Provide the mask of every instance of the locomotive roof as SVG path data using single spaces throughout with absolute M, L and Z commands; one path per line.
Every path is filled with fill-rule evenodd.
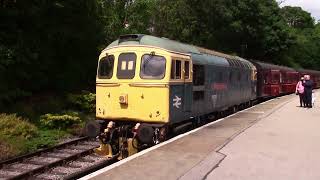
M 213 64 L 223 66 L 236 66 L 241 67 L 252 68 L 252 65 L 247 60 L 234 56 L 203 48 L 192 45 L 190 45 L 176 41 L 165 38 L 161 38 L 149 35 L 137 34 L 130 34 L 128 35 L 124 35 L 119 37 L 119 39 L 111 43 L 107 48 L 115 47 L 121 45 L 146 45 L 158 47 L 171 51 L 190 54 L 195 64 Z M 235 63 L 230 63 L 231 60 Z

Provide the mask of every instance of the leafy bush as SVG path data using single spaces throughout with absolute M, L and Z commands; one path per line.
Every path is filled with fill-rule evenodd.
M 4 140 L 0 138 L 0 161 L 1 161 L 10 157 L 11 156 L 13 150 L 11 146 L 7 144 Z
M 66 114 L 47 114 L 40 116 L 40 122 L 44 127 L 51 128 L 60 128 L 64 129 L 68 127 L 72 126 L 81 122 L 81 119 L 79 118 L 79 114 L 75 112 L 66 112 Z
M 11 137 L 5 136 L 0 134 L 0 161 L 3 160 L 19 155 L 20 155 L 38 150 L 40 148 L 46 148 L 51 147 L 55 145 L 63 138 L 70 136 L 66 131 L 62 130 L 55 129 L 51 130 L 44 130 L 38 129 L 37 134 L 36 136 L 31 138 L 27 140 L 25 138 L 17 136 Z
M 83 94 L 68 94 L 67 97 L 67 101 L 68 101 L 70 105 L 76 107 L 78 110 L 88 112 L 95 112 L 95 108 L 96 96 L 94 93 L 86 92 L 81 93 Z
M 11 137 L 15 137 L 17 136 L 22 137 L 26 139 L 29 139 L 37 135 L 37 127 L 27 121 L 27 120 L 20 117 L 17 117 L 16 114 L 0 114 L 0 134 L 3 136 Z
M 56 129 L 50 130 L 41 130 L 40 128 L 39 133 L 39 134 L 37 137 L 33 138 L 26 142 L 24 148 L 25 148 L 27 152 L 34 151 L 40 148 L 46 148 L 51 147 L 57 144 L 61 139 L 66 137 L 70 135 L 65 131 Z

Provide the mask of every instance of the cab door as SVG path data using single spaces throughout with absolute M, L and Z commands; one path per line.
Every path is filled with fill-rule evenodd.
M 169 94 L 170 100 L 170 122 L 172 123 L 176 123 L 189 119 L 191 115 L 192 99 L 192 86 L 190 66 L 190 61 L 186 58 L 176 57 L 172 57 L 171 66 L 170 89 L 170 96 Z M 187 72 L 185 68 L 189 69 L 188 70 Z M 184 61 L 189 61 L 186 63 Z
M 192 70 L 192 64 L 190 60 L 184 60 L 183 68 L 183 72 L 184 88 L 184 102 L 183 107 L 184 105 L 184 111 L 187 112 L 191 112 L 192 108 L 193 91 L 192 84 L 192 73 L 191 68 Z

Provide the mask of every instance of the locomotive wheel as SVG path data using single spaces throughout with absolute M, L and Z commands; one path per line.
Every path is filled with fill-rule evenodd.
M 238 109 L 237 105 L 236 107 L 235 105 L 232 109 L 232 113 L 236 113 Z
M 154 133 L 154 129 L 150 126 L 143 124 L 141 124 L 137 132 L 137 137 L 141 143 L 150 145 L 151 144 L 152 144 Z
M 160 128 L 159 134 L 159 138 L 160 142 L 163 142 L 167 140 L 168 132 L 168 127 L 165 126 L 165 127 Z

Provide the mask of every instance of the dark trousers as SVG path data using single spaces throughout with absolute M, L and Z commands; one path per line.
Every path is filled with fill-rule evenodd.
M 305 108 L 306 105 L 306 101 L 304 93 L 300 94 L 299 92 L 300 104 L 300 106 L 304 106 Z
M 312 107 L 312 91 L 310 92 L 306 92 L 305 94 L 305 98 L 306 102 L 305 100 L 307 107 Z

